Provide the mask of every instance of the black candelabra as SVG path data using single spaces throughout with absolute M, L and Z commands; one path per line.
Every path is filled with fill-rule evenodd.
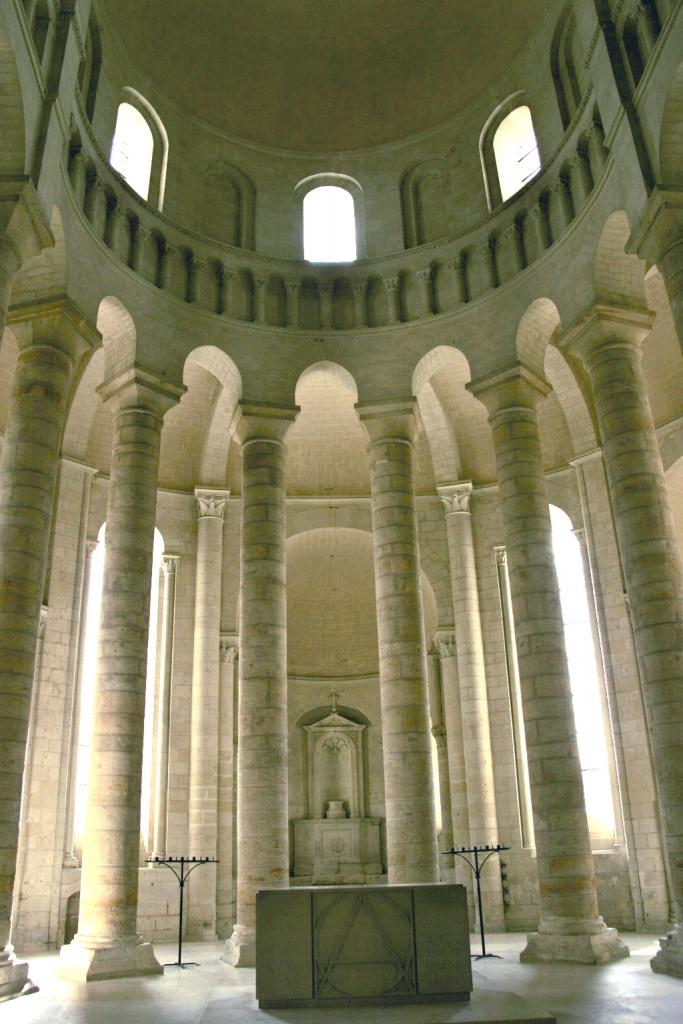
M 495 846 L 476 847 L 476 845 L 470 848 L 453 849 L 446 851 L 444 855 L 450 855 L 459 857 L 466 862 L 472 871 L 476 881 L 477 898 L 482 949 L 481 954 L 472 954 L 474 959 L 489 958 L 501 958 L 497 954 L 486 953 L 484 920 L 480 881 L 482 870 L 490 857 L 510 849 L 510 848 L 499 844 Z M 479 860 L 482 854 L 484 859 Z M 473 855 L 473 861 L 469 855 Z
M 183 909 L 184 901 L 184 890 L 187 879 L 194 869 L 202 865 L 219 863 L 216 858 L 202 857 L 154 857 L 148 858 L 147 863 L 161 865 L 167 867 L 175 874 L 179 884 L 179 916 L 178 939 L 178 958 L 176 962 L 164 964 L 163 967 L 179 967 L 183 969 L 188 966 L 198 966 L 197 962 L 182 962 Z M 178 869 L 173 865 L 179 865 Z

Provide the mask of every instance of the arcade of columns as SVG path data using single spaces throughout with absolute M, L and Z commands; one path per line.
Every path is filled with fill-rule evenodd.
M 78 934 L 62 953 L 63 973 L 76 979 L 159 972 L 151 945 L 136 933 L 141 771 L 148 614 L 159 444 L 164 416 L 182 391 L 137 367 L 108 379 L 100 394 L 114 409 L 114 431 L 92 764 Z M 539 931 L 531 936 L 523 958 L 607 961 L 628 951 L 600 917 L 580 778 L 536 410 L 546 384 L 521 366 L 470 386 L 488 409 L 497 460 L 520 675 L 541 903 Z M 657 443 L 640 366 L 639 344 L 651 325 L 645 313 L 599 305 L 565 331 L 559 343 L 585 368 L 597 409 L 602 450 L 632 613 L 677 921 L 652 968 L 683 977 L 683 790 L 681 673 L 683 654 L 683 582 Z M 4 697 L 0 726 L 7 750 L 3 791 L 0 992 L 11 995 L 27 985 L 27 965 L 14 959 L 8 935 L 28 715 L 60 441 L 70 388 L 99 340 L 96 332 L 66 299 L 11 311 L 19 350 L 0 470 L 0 645 Z M 288 885 L 284 438 L 298 410 L 242 402 L 238 434 L 242 450 L 242 538 L 239 648 L 238 875 L 237 920 L 226 956 L 239 964 L 253 964 L 255 891 L 261 885 Z M 412 485 L 413 401 L 360 406 L 358 413 L 369 437 L 387 826 L 388 882 L 437 881 L 439 874 L 431 774 L 427 678 L 418 579 L 418 555 Z M 447 736 L 449 793 L 454 823 L 462 824 L 462 779 L 471 795 L 467 827 L 473 843 L 493 839 L 491 752 L 469 503 L 470 484 L 441 488 L 446 517 L 456 628 L 454 642 L 441 641 L 441 707 L 432 711 L 435 732 Z M 199 529 L 192 728 L 199 738 L 191 768 L 190 827 L 202 855 L 216 854 L 216 786 L 224 759 L 216 683 L 222 668 L 213 563 L 220 557 L 225 492 L 198 491 Z M 660 266 L 683 342 L 683 222 L 666 197 L 654 197 L 639 243 Z M 34 240 L 21 194 L 9 206 L 0 243 L 0 327 L 5 325 L 11 279 Z M 215 935 L 208 878 L 205 896 L 193 905 L 193 934 Z M 500 889 L 490 884 L 486 894 L 488 912 L 500 921 Z M 155 850 L 165 852 L 163 831 L 155 833 Z

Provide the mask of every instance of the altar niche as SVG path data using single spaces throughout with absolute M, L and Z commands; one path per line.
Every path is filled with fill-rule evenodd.
M 333 702 L 329 714 L 316 722 L 302 727 L 305 733 L 305 755 L 308 786 L 307 793 L 306 818 L 293 820 L 294 876 L 312 884 L 359 884 L 377 881 L 382 874 L 380 846 L 380 819 L 365 816 L 364 745 L 366 741 L 366 726 L 341 713 Z

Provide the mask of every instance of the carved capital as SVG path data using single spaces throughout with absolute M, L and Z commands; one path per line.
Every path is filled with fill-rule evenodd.
M 494 554 L 496 565 L 501 566 L 507 565 L 507 551 L 505 546 L 494 546 Z
M 457 649 L 454 635 L 446 635 L 436 641 L 440 656 L 442 660 L 450 658 L 455 658 L 457 655 Z
M 207 518 L 214 518 L 223 520 L 225 508 L 230 492 L 222 489 L 204 488 L 195 488 L 195 497 L 197 505 L 197 511 L 198 519 Z
M 399 287 L 399 277 L 393 277 L 391 278 L 386 278 L 384 281 L 386 287 L 388 291 L 396 291 Z
M 431 730 L 432 735 L 434 738 L 438 749 L 442 749 L 446 747 L 446 728 L 442 725 L 440 726 L 433 726 Z
M 472 493 L 473 485 L 471 481 L 464 481 L 451 485 L 437 486 L 437 493 L 445 508 L 447 515 L 459 513 L 470 514 L 470 501 Z
M 177 573 L 177 569 L 180 558 L 180 556 L 176 554 L 171 554 L 165 553 L 162 555 L 161 564 L 162 570 L 165 576 L 175 576 Z
M 238 642 L 236 636 L 222 636 L 219 641 L 220 661 L 226 664 L 234 664 L 238 656 Z

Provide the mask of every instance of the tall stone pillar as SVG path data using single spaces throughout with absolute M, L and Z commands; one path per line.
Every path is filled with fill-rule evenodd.
M 191 752 L 189 798 L 189 852 L 191 856 L 215 858 L 217 851 L 219 717 L 220 695 L 220 632 L 224 509 L 230 492 L 224 490 L 195 488 L 198 515 L 191 726 Z M 216 865 L 206 865 L 201 871 L 195 872 L 190 883 L 187 923 L 187 938 L 200 940 L 216 940 Z
M 683 732 L 683 572 L 658 444 L 641 364 L 640 343 L 648 332 L 651 320 L 650 313 L 598 306 L 566 333 L 561 343 L 582 360 L 589 377 L 598 423 L 642 682 L 643 695 L 669 866 L 675 924 L 652 963 L 653 970 L 683 978 L 683 770 L 681 739 Z
M 438 882 L 438 865 L 431 751 L 417 532 L 414 505 L 412 459 L 414 427 L 414 401 L 368 404 L 357 408 L 370 440 L 369 446 L 373 534 L 386 813 L 388 877 L 389 883 Z
M 446 855 L 453 847 L 452 813 L 446 728 L 444 723 L 439 651 L 435 649 L 428 653 L 428 679 L 431 732 L 436 746 L 439 781 L 439 797 L 441 813 L 441 830 L 438 837 L 439 859 L 439 876 L 442 881 L 454 881 L 454 857 Z
M 235 674 L 237 667 L 238 641 L 236 636 L 222 635 L 220 641 L 219 749 L 218 754 L 218 829 L 216 903 L 217 922 L 216 927 L 219 938 L 227 938 L 233 921 L 233 860 L 234 820 L 234 724 Z
M 179 556 L 163 553 L 162 566 L 164 582 L 162 604 L 159 683 L 157 740 L 155 772 L 154 816 L 152 857 L 165 858 L 167 853 L 169 758 L 171 708 L 176 581 Z
M 289 855 L 287 727 L 287 672 L 286 629 L 284 437 L 298 410 L 242 402 L 237 434 L 242 448 L 242 529 L 239 636 L 238 775 L 237 918 L 224 958 L 237 966 L 255 966 L 255 892 L 262 887 L 288 887 Z
M 437 488 L 445 509 L 458 674 L 468 798 L 470 842 L 474 845 L 495 845 L 498 841 L 494 782 L 489 722 L 488 700 L 470 505 L 473 484 L 468 481 Z M 482 896 L 487 926 L 492 930 L 504 930 L 504 912 L 500 873 L 491 869 L 482 876 Z
M 600 964 L 629 953 L 615 931 L 606 927 L 599 913 L 573 712 L 558 585 L 552 549 L 552 534 L 536 410 L 537 400 L 548 392 L 548 385 L 521 366 L 493 378 L 469 386 L 487 407 L 492 428 L 505 533 L 518 656 L 535 833 L 541 911 L 538 932 L 531 934 L 521 957 L 524 961 L 560 960 Z
M 107 507 L 107 526 L 98 653 L 97 685 L 95 694 L 78 931 L 72 943 L 61 948 L 60 975 L 79 981 L 162 973 L 150 943 L 142 941 L 136 930 L 140 841 L 140 804 L 152 563 L 156 509 L 156 490 L 161 431 L 165 413 L 177 402 L 185 388 L 133 367 L 106 381 L 98 390 L 104 400 L 111 403 L 113 414 L 113 445 Z
M 0 807 L 0 999 L 20 993 L 27 983 L 26 965 L 14 961 L 9 939 L 11 902 L 15 876 L 21 796 L 35 660 L 60 449 L 69 394 L 87 358 L 101 338 L 68 300 L 58 299 L 12 310 L 11 322 L 19 348 L 0 464 L 0 735 L 3 751 L 3 789 Z

